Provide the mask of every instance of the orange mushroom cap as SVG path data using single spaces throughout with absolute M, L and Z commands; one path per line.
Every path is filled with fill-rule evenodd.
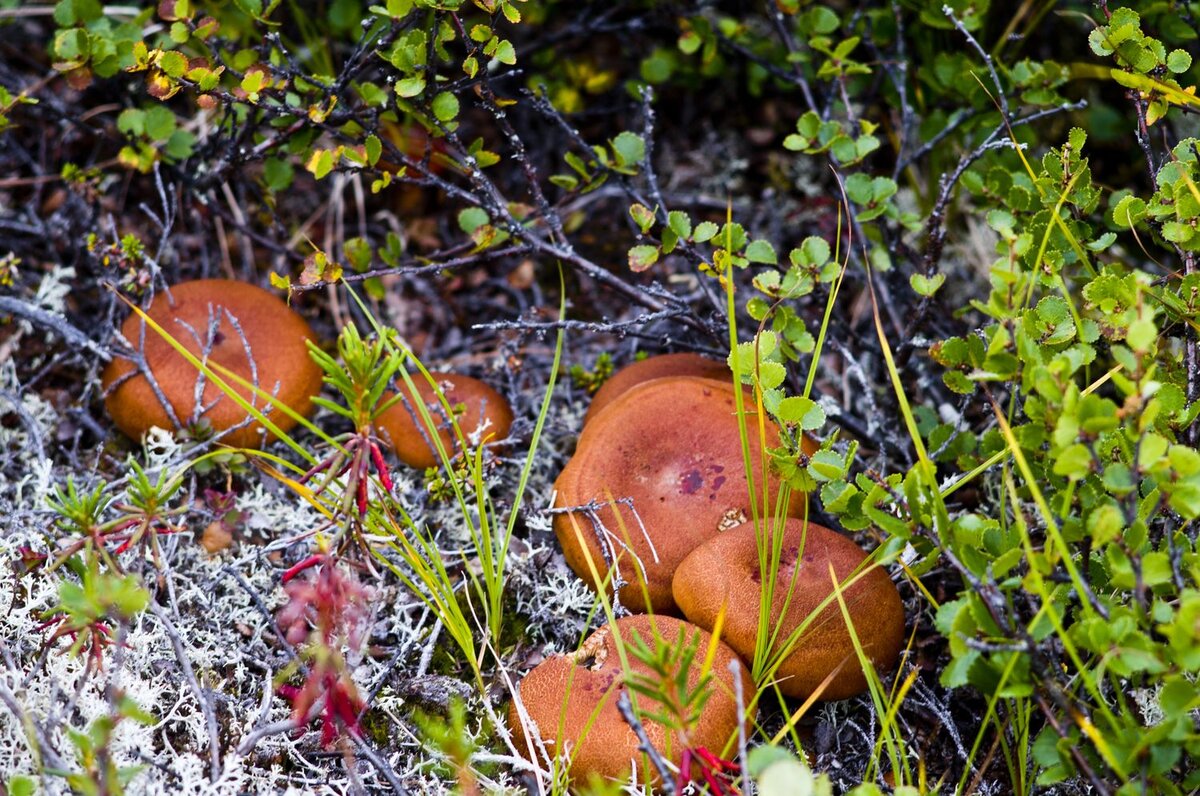
M 602 410 L 627 391 L 649 380 L 667 377 L 692 376 L 732 382 L 732 374 L 726 363 L 694 353 L 673 353 L 654 356 L 634 362 L 615 372 L 600 388 L 593 397 L 584 421 L 585 425 L 589 422 Z
M 830 568 L 838 580 L 855 632 L 873 666 L 882 672 L 893 668 L 903 646 L 905 621 L 903 605 L 896 588 L 884 569 L 871 565 L 862 571 L 868 556 L 853 540 L 822 526 L 791 517 L 785 522 L 781 563 L 776 577 L 771 618 L 772 630 L 783 617 L 775 650 L 782 649 L 789 637 L 834 591 Z M 724 606 L 725 613 L 722 639 L 747 660 L 754 657 L 762 589 L 754 522 L 727 531 L 696 549 L 677 568 L 673 583 L 674 598 L 686 617 L 701 627 L 711 630 Z M 808 625 L 775 674 L 782 694 L 803 699 L 816 691 L 827 675 L 839 671 L 819 697 L 825 700 L 843 699 L 867 690 L 867 682 L 839 604 L 835 597 Z M 773 528 L 773 523 L 766 519 L 764 529 Z
M 750 495 L 744 468 L 733 384 L 698 377 L 654 378 L 620 395 L 585 428 L 574 455 L 556 482 L 558 508 L 573 508 L 597 502 L 596 516 L 606 531 L 604 548 L 586 511 L 556 513 L 553 525 L 569 566 L 584 580 L 597 589 L 588 561 L 589 555 L 602 580 L 613 562 L 624 582 L 617 595 L 630 611 L 677 612 L 670 581 L 679 562 L 700 544 L 751 516 Z M 758 420 L 748 403 L 746 421 L 751 443 L 752 473 L 762 473 L 762 455 L 757 442 Z M 788 504 L 789 514 L 803 510 L 804 494 L 792 493 Z M 769 422 L 765 424 L 767 446 L 779 446 L 778 430 Z M 769 505 L 774 506 L 780 482 L 768 475 Z M 610 501 L 631 498 L 636 514 L 626 505 Z M 640 581 L 644 576 L 650 603 L 646 602 Z M 763 499 L 763 484 L 755 484 L 758 501 Z
M 310 398 L 321 390 L 322 370 L 309 356 L 305 342 L 316 338 L 308 324 L 281 299 L 260 287 L 234 280 L 208 279 L 184 282 L 155 297 L 146 314 L 192 354 L 200 358 L 209 342 L 208 364 L 224 367 L 268 393 L 299 414 L 308 415 L 314 406 Z M 121 327 L 122 336 L 141 353 L 152 376 L 181 424 L 195 420 L 197 412 L 219 433 L 245 422 L 249 414 L 210 380 L 206 378 L 198 407 L 195 392 L 201 373 L 152 328 L 144 328 L 139 315 L 131 314 Z M 153 426 L 170 429 L 175 425 L 146 378 L 130 360 L 114 359 L 102 373 L 107 409 L 117 427 L 136 440 Z M 296 422 L 250 389 L 223 378 L 246 402 L 261 409 L 282 432 L 293 428 Z M 264 429 L 257 420 L 227 433 L 221 441 L 235 447 L 256 447 L 264 444 Z M 210 342 L 209 328 L 216 328 Z
M 617 619 L 614 630 L 607 625 L 593 633 L 575 654 L 553 656 L 531 670 L 519 685 L 519 695 L 534 729 L 551 755 L 570 755 L 569 776 L 580 784 L 590 775 L 617 781 L 629 781 L 636 763 L 639 782 L 654 783 L 658 775 L 638 749 L 639 741 L 616 707 L 623 686 L 623 672 L 616 635 L 628 648 L 635 636 L 651 648 L 656 648 L 655 629 L 662 644 L 675 646 L 683 635 L 684 643 L 698 646 L 687 675 L 688 688 L 697 688 L 711 636 L 702 629 L 668 616 L 637 615 Z M 711 666 L 710 696 L 688 740 L 672 731 L 669 745 L 667 728 L 655 721 L 643 718 L 643 726 L 654 748 L 676 763 L 686 744 L 706 747 L 719 755 L 739 730 L 734 676 L 729 665 L 737 657 L 727 645 L 719 643 Z M 517 749 L 526 755 L 537 754 L 514 701 L 508 716 Z M 663 708 L 655 701 L 641 695 L 636 699 L 642 716 Z M 631 674 L 652 675 L 651 670 L 632 656 L 628 656 Z M 753 694 L 745 666 L 740 667 L 743 698 Z M 747 724 L 754 715 L 745 716 Z
M 456 418 L 460 428 L 470 443 L 477 434 L 479 443 L 507 439 L 513 420 L 513 414 L 509 403 L 499 392 L 478 379 L 454 373 L 431 373 L 452 409 L 461 404 L 466 410 Z M 398 457 L 409 466 L 422 469 L 436 466 L 440 463 L 436 450 L 428 437 L 419 412 L 411 403 L 406 389 L 405 397 L 381 413 L 376 422 L 384 438 L 391 443 Z M 448 454 L 453 456 L 458 449 L 456 436 L 433 387 L 423 378 L 418 376 L 413 380 L 418 394 L 438 428 L 437 433 Z

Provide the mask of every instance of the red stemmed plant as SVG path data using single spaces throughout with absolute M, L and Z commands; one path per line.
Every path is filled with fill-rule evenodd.
M 401 363 L 402 356 L 387 350 L 383 340 L 364 341 L 352 324 L 345 327 L 338 339 L 338 360 L 310 343 L 310 355 L 325 372 L 324 381 L 340 394 L 341 403 L 316 396 L 312 400 L 320 406 L 345 418 L 353 424 L 353 430 L 335 439 L 337 447 L 300 477 L 299 482 L 305 484 L 316 481 L 313 495 L 321 494 L 342 475 L 347 477 L 337 508 L 347 520 L 347 527 L 360 523 L 369 506 L 371 473 L 375 473 L 384 492 L 391 493 L 392 480 L 378 441 L 375 422 L 378 416 L 397 399 L 383 399 L 391 380 Z
M 740 770 L 740 766 L 736 763 L 720 758 L 704 746 L 685 749 L 682 753 L 676 785 L 676 793 L 685 793 L 685 787 L 693 783 L 707 785 L 709 792 L 714 796 L 736 796 L 739 792 L 733 783 Z
M 335 556 L 322 551 L 297 565 L 284 574 L 287 602 L 278 614 L 278 621 L 288 641 L 297 645 L 305 643 L 299 655 L 304 665 L 304 681 L 299 687 L 285 684 L 277 686 L 279 693 L 293 703 L 292 719 L 300 727 L 319 716 L 321 723 L 321 744 L 327 748 L 343 732 L 359 735 L 358 716 L 365 705 L 350 675 L 350 665 L 342 651 L 346 647 L 357 650 L 364 640 L 367 621 L 369 592 L 346 566 L 339 565 Z

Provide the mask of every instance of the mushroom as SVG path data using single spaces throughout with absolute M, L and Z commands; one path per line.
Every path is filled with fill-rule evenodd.
M 626 366 L 613 374 L 594 395 L 584 420 L 585 425 L 618 397 L 630 389 L 652 379 L 682 376 L 693 376 L 718 380 L 732 381 L 732 375 L 726 363 L 694 353 L 674 353 L 649 357 Z
M 621 394 L 583 430 L 575 454 L 557 480 L 555 531 L 570 567 L 594 589 L 598 588 L 592 565 L 603 581 L 610 570 L 621 583 L 618 593 L 621 603 L 632 611 L 677 612 L 670 584 L 676 566 L 688 553 L 724 529 L 742 523 L 751 515 L 750 496 L 744 466 L 733 384 L 694 376 L 650 380 Z M 757 442 L 758 420 L 750 403 L 745 406 L 757 500 L 763 501 L 762 455 Z M 779 489 L 778 478 L 767 476 L 768 505 L 774 507 Z M 792 492 L 787 511 L 796 514 L 804 508 L 805 495 Z M 766 422 L 766 446 L 779 446 L 778 429 Z M 649 599 L 642 592 L 643 579 Z
M 581 785 L 591 775 L 610 780 L 628 781 L 636 770 L 639 782 L 653 785 L 658 775 L 639 750 L 638 738 L 618 710 L 618 699 L 627 688 L 616 636 L 628 648 L 636 636 L 653 650 L 659 644 L 694 644 L 696 651 L 687 674 L 688 689 L 697 689 L 711 637 L 705 630 L 667 616 L 638 615 L 625 617 L 592 633 L 576 653 L 550 657 L 529 672 L 519 686 L 519 700 L 528 715 L 529 723 L 523 722 L 515 699 L 507 715 L 518 751 L 536 758 L 539 739 L 550 755 L 567 757 L 570 778 Z M 667 726 L 646 717 L 664 709 L 662 704 L 644 695 L 636 696 L 643 727 L 652 745 L 663 755 L 677 760 L 685 748 L 705 747 L 719 754 L 739 730 L 734 677 L 729 664 L 737 658 L 728 646 L 719 642 L 710 669 L 713 679 L 706 687 L 711 693 L 695 726 L 685 737 L 678 729 L 669 732 Z M 651 669 L 627 652 L 630 675 L 654 676 Z M 752 694 L 752 685 L 743 666 L 739 667 L 743 694 Z M 539 738 L 531 739 L 526 730 L 532 730 Z M 748 725 L 753 713 L 744 717 Z
M 867 690 L 867 682 L 836 597 L 810 620 L 820 604 L 835 591 L 829 569 L 838 580 L 854 631 L 876 670 L 891 670 L 903 645 L 905 619 L 902 601 L 886 570 L 867 562 L 867 555 L 857 544 L 839 533 L 811 522 L 789 517 L 784 524 L 781 563 L 775 581 L 770 628 L 782 622 L 773 651 L 781 650 L 791 634 L 808 619 L 808 626 L 776 672 L 781 692 L 802 699 L 815 692 L 829 673 L 838 671 L 819 697 L 826 700 L 847 698 Z M 725 612 L 722 639 L 747 660 L 754 658 L 762 589 L 755 525 L 751 522 L 729 530 L 694 550 L 677 568 L 673 583 L 674 599 L 689 621 L 711 630 L 723 608 Z M 764 529 L 773 529 L 773 521 L 764 519 Z
M 233 280 L 207 279 L 181 283 L 156 296 L 145 313 L 193 355 L 233 372 L 303 416 L 313 411 L 312 396 L 320 392 L 323 371 L 309 356 L 306 343 L 316 338 L 306 321 L 275 295 L 254 285 Z M 270 439 L 260 422 L 249 420 L 249 413 L 174 349 L 166 339 L 144 325 L 136 313 L 125 320 L 120 332 L 139 354 L 153 379 L 154 386 L 130 359 L 114 359 L 102 373 L 102 385 L 107 392 L 106 407 L 116 426 L 137 440 L 152 427 L 170 428 L 204 419 L 215 432 L 226 432 L 221 441 L 235 447 L 258 447 Z M 259 408 L 282 431 L 290 430 L 296 422 L 250 389 L 223 378 L 248 403 Z M 202 382 L 202 391 L 197 402 L 197 386 Z
M 507 439 L 513 420 L 513 413 L 507 400 L 489 385 L 477 379 L 454 373 L 431 373 L 453 411 L 462 406 L 462 413 L 455 416 L 460 428 L 470 444 Z M 376 421 L 384 436 L 392 445 L 398 457 L 409 466 L 422 469 L 438 466 L 439 460 L 436 449 L 432 444 L 419 412 L 412 404 L 407 393 L 402 401 L 398 401 L 380 414 Z M 413 380 L 417 393 L 437 426 L 437 432 L 443 446 L 451 457 L 458 449 L 456 435 L 432 386 L 419 375 Z

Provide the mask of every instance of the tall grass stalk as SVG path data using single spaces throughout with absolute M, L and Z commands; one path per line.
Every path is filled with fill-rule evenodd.
M 504 624 L 504 590 L 510 544 L 548 413 L 561 361 L 565 331 L 558 331 L 550 375 L 507 521 L 502 524 L 497 520 L 484 478 L 483 445 L 471 455 L 471 446 L 436 379 L 410 349 L 398 346 L 392 334 L 378 323 L 361 297 L 347 286 L 347 290 L 388 350 L 402 355 L 431 387 L 448 420 L 467 464 L 474 495 L 472 501 L 453 473 L 452 457 L 438 434 L 438 425 L 421 398 L 413 375 L 401 367 L 397 372 L 444 469 L 482 571 L 464 567 L 474 598 L 482 603 L 483 622 L 473 615 L 470 621 L 456 597 L 457 583 L 444 563 L 441 549 L 408 515 L 390 516 L 383 529 L 390 538 L 390 546 L 412 567 L 420 582 L 413 591 L 438 615 L 462 650 L 473 662 L 474 673 L 482 689 L 482 648 L 474 644 L 473 624 L 488 633 L 498 653 Z M 565 313 L 565 289 L 559 310 Z M 467 552 L 461 551 L 462 563 L 467 564 Z M 394 572 L 399 569 L 382 557 Z

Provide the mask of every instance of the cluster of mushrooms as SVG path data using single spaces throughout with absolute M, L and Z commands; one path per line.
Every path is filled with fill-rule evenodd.
M 615 593 L 620 605 L 635 613 L 593 633 L 575 653 L 548 658 L 525 677 L 508 716 L 520 748 L 535 758 L 541 749 L 569 760 L 569 776 L 579 783 L 591 777 L 654 782 L 654 770 L 639 766 L 639 739 L 617 710 L 627 674 L 649 674 L 639 661 L 620 653 L 619 642 L 691 644 L 706 652 L 718 621 L 723 623 L 712 666 L 714 691 L 686 738 L 648 718 L 642 725 L 648 741 L 660 750 L 692 747 L 726 750 L 749 713 L 738 710 L 734 695 L 755 693 L 745 667 L 729 663 L 754 659 L 763 586 L 735 402 L 735 388 L 726 364 L 692 354 L 670 354 L 639 361 L 615 374 L 595 395 L 574 455 L 558 479 L 554 529 L 570 567 L 594 589 Z M 829 600 L 836 579 L 857 637 L 876 670 L 891 669 L 898 657 L 904 634 L 903 606 L 893 582 L 852 540 L 804 519 L 805 495 L 793 493 L 787 502 L 782 554 L 770 623 L 779 645 L 807 621 L 799 642 L 774 673 L 775 685 L 786 697 L 840 699 L 862 692 L 867 683 L 839 605 Z M 236 280 L 207 279 L 181 283 L 156 296 L 145 315 L 216 372 L 234 373 L 302 417 L 311 413 L 324 375 L 307 351 L 315 335 L 304 319 L 273 293 Z M 134 313 L 120 330 L 133 351 L 108 365 L 102 376 L 108 410 L 118 428 L 137 440 L 153 427 L 178 428 L 204 421 L 229 446 L 255 448 L 272 441 L 272 433 Z M 513 418 L 509 403 L 487 384 L 459 374 L 433 374 L 449 403 L 466 411 L 456 419 L 467 434 L 484 429 L 493 440 L 507 438 Z M 408 397 L 378 417 L 378 433 L 404 463 L 421 469 L 438 465 L 437 453 Z M 236 381 L 228 385 L 284 434 L 297 422 Z M 441 422 L 438 432 L 445 450 L 455 450 L 457 441 L 430 384 L 418 381 L 418 396 Z M 778 505 L 779 481 L 767 478 L 767 505 Z M 700 681 L 702 654 L 685 674 L 692 688 Z M 779 445 L 779 431 L 764 419 L 768 445 Z M 763 472 L 760 450 L 751 445 L 752 472 Z M 776 527 L 767 517 L 759 527 Z
M 718 657 L 711 667 L 714 690 L 696 727 L 687 737 L 671 737 L 669 748 L 729 749 L 739 730 L 735 677 L 742 677 L 741 694 L 755 694 L 742 665 L 735 676 L 727 662 L 754 659 L 763 587 L 756 531 L 743 457 L 734 383 L 726 364 L 693 354 L 670 354 L 647 359 L 620 370 L 596 393 L 574 455 L 558 478 L 554 529 L 570 567 L 594 589 L 606 589 L 634 614 L 596 632 L 576 653 L 550 658 L 533 669 L 520 684 L 521 708 L 514 704 L 508 719 L 521 747 L 533 751 L 539 744 L 568 760 L 571 779 L 656 780 L 653 767 L 640 766 L 639 738 L 616 710 L 624 683 L 614 633 L 628 642 L 636 634 L 644 644 L 673 643 L 699 635 L 701 650 L 709 647 L 709 632 L 722 622 Z M 902 648 L 905 622 L 902 602 L 892 581 L 852 539 L 805 520 L 805 495 L 792 492 L 783 522 L 761 517 L 760 529 L 780 528 L 784 537 L 769 626 L 778 629 L 772 651 L 784 651 L 785 640 L 807 621 L 797 643 L 772 676 L 783 695 L 797 698 L 842 699 L 865 691 L 867 681 L 839 603 L 830 597 L 838 587 L 855 634 L 876 671 L 891 670 Z M 660 752 L 668 747 L 667 730 L 654 720 L 645 721 L 647 736 Z M 778 506 L 779 480 L 769 476 L 755 498 Z M 761 450 L 751 444 L 751 472 L 763 472 Z M 768 446 L 779 445 L 779 430 L 764 418 Z M 704 656 L 697 656 L 686 676 L 696 682 Z M 754 435 L 760 420 L 751 413 L 747 424 Z M 649 715 L 662 707 L 642 704 Z
M 201 279 L 178 284 L 157 295 L 145 312 L 149 319 L 217 373 L 230 372 L 264 392 L 299 416 L 309 416 L 315 407 L 311 397 L 320 394 L 323 372 L 308 353 L 308 344 L 317 340 L 309 324 L 274 293 L 237 280 Z M 272 440 L 272 433 L 212 381 L 198 375 L 197 370 L 164 336 L 156 332 L 135 313 L 128 316 L 120 332 L 133 351 L 128 358 L 115 358 L 102 373 L 106 407 L 116 426 L 136 440 L 153 427 L 168 429 L 193 426 L 202 420 L 224 445 L 258 449 Z M 513 417 L 508 401 L 484 382 L 456 373 L 431 374 L 451 405 L 465 408 L 457 419 L 465 434 L 483 430 L 494 440 L 507 438 Z M 421 469 L 438 465 L 437 452 L 408 396 L 383 412 L 377 421 L 379 434 L 404 464 Z M 298 422 L 238 381 L 226 380 L 228 386 L 284 434 Z M 418 396 L 439 425 L 437 431 L 445 450 L 454 451 L 458 441 L 432 386 L 422 379 L 416 382 Z

